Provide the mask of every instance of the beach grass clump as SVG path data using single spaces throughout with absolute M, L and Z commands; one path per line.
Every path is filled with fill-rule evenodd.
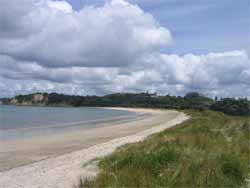
M 97 177 L 85 180 L 80 187 L 98 188 L 103 187 L 182 187 L 247 187 L 247 182 L 250 166 L 249 162 L 250 152 L 250 125 L 248 117 L 231 117 L 218 112 L 206 111 L 200 112 L 186 111 L 192 118 L 175 127 L 151 136 L 141 143 L 129 144 L 118 149 L 117 151 L 101 160 L 99 164 L 100 171 Z

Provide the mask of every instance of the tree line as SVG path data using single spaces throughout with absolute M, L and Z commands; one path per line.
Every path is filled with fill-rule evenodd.
M 250 115 L 250 101 L 246 98 L 238 98 L 240 99 L 230 98 L 212 99 L 196 92 L 191 92 L 183 96 L 173 96 L 169 95 L 159 96 L 155 94 L 147 93 L 116 93 L 103 96 L 81 96 L 69 95 L 54 93 L 37 93 L 26 95 L 19 95 L 13 98 L 17 101 L 17 104 L 22 104 L 26 102 L 33 105 L 37 105 L 37 101 L 33 100 L 35 95 L 39 94 L 43 96 L 43 100 L 38 102 L 41 104 L 51 106 L 77 106 L 75 107 L 83 106 L 98 107 L 96 106 L 105 107 L 109 106 L 116 107 L 134 107 L 153 108 L 176 109 L 182 110 L 186 109 L 201 110 L 211 110 L 223 112 L 230 115 L 242 115 L 246 116 Z M 4 99 L 2 102 L 5 104 L 10 104 L 11 99 Z

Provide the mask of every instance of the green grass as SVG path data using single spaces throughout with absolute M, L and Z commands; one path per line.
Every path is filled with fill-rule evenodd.
M 234 188 L 241 187 L 247 187 L 246 178 L 249 178 L 249 157 L 250 152 L 249 143 L 250 130 L 249 120 L 245 117 L 231 117 L 218 112 L 207 111 L 201 112 L 197 112 L 187 111 L 193 117 L 185 122 L 175 127 L 154 135 L 139 143 L 126 145 L 120 148 L 111 155 L 101 160 L 99 164 L 100 172 L 96 178 L 87 180 L 81 183 L 80 187 L 98 188 L 103 187 L 117 188 L 134 187 L 216 187 L 230 187 Z

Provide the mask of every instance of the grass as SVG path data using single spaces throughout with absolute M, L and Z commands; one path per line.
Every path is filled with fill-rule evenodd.
M 241 187 L 247 187 L 246 179 L 250 178 L 248 175 L 250 167 L 249 162 L 250 147 L 249 146 L 250 126 L 249 119 L 245 117 L 236 117 L 228 116 L 218 112 L 207 111 L 201 112 L 196 112 L 188 111 L 187 113 L 193 117 L 189 120 L 175 127 L 154 135 L 139 143 L 131 144 L 121 147 L 117 151 L 101 160 L 99 164 L 100 172 L 96 178 L 83 181 L 79 187 L 96 188 L 108 187 L 116 188 L 139 187 L 162 187 L 166 188 L 179 187 L 230 187 L 234 188 Z

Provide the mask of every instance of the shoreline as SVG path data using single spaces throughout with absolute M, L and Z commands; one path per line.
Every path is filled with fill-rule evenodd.
M 126 132 L 133 134 L 132 133 L 137 130 L 131 126 L 139 122 L 140 126 L 147 119 L 153 118 L 153 112 L 149 110 L 141 109 L 133 109 L 119 108 L 118 110 L 122 110 L 134 112 L 136 115 L 124 117 L 125 116 L 119 117 L 121 119 L 117 121 L 117 118 L 112 118 L 94 121 L 96 122 L 86 128 L 85 122 L 82 124 L 80 123 L 76 125 L 70 126 L 60 132 L 54 132 L 52 127 L 49 126 L 48 130 L 52 133 L 46 133 L 35 135 L 28 137 L 13 139 L 1 140 L 0 145 L 0 173 L 15 168 L 47 159 L 58 156 L 78 150 L 87 148 L 89 147 L 118 137 L 127 136 Z M 6 130 L 10 132 L 19 130 L 15 129 L 13 130 Z M 35 128 L 27 128 L 28 132 L 29 131 Z M 38 127 L 37 129 L 43 130 L 43 127 Z M 118 133 L 114 134 L 112 132 L 113 130 Z M 22 131 L 26 131 L 26 128 L 23 128 Z M 138 126 L 134 126 L 135 128 L 139 128 Z M 62 129 L 62 126 L 58 127 Z M 116 110 L 114 107 L 113 110 Z
M 18 144 L 14 147 L 28 150 L 27 151 L 27 155 L 32 155 L 32 151 L 36 151 L 36 148 L 39 148 L 39 152 L 43 152 L 40 150 L 45 146 L 51 148 L 47 148 L 48 155 L 53 150 L 56 154 L 44 156 L 43 157 L 32 162 L 27 163 L 22 166 L 5 171 L 0 172 L 0 187 L 6 188 L 17 187 L 30 188 L 41 187 L 45 188 L 54 187 L 71 187 L 77 184 L 80 178 L 82 178 L 94 175 L 96 171 L 87 166 L 83 168 L 82 166 L 95 158 L 102 157 L 111 153 L 118 147 L 125 144 L 140 141 L 152 134 L 173 126 L 189 118 L 183 113 L 175 111 L 128 108 L 111 108 L 114 109 L 124 110 L 142 113 L 150 113 L 151 116 L 146 117 L 141 120 L 123 123 L 119 125 L 113 125 L 106 127 L 98 128 L 88 131 L 83 132 L 79 131 L 73 134 L 71 133 L 64 135 L 60 138 L 51 138 L 46 140 L 47 144 L 41 141 L 36 140 L 33 144 L 35 147 L 27 143 Z M 13 151 L 7 145 L 8 152 L 13 154 Z

